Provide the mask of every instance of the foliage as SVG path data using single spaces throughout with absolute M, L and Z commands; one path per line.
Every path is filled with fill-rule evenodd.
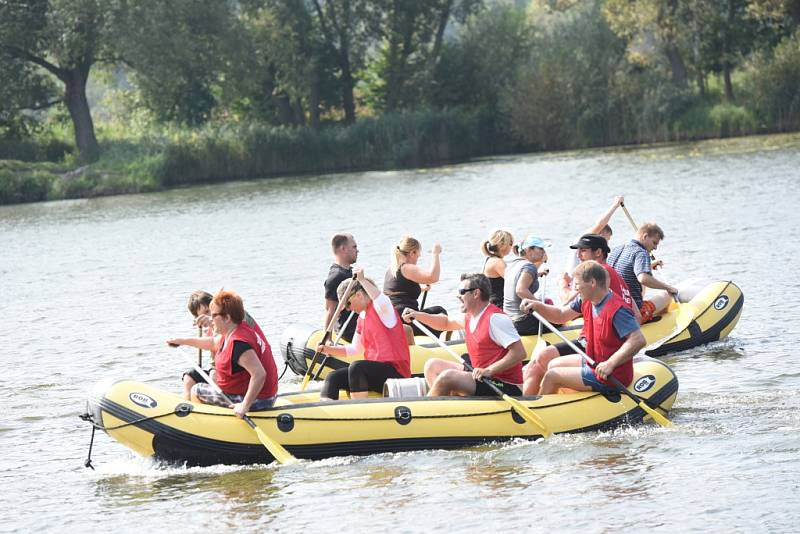
M 750 106 L 756 116 L 760 118 L 762 128 L 783 131 L 795 130 L 800 128 L 800 70 L 800 30 L 778 44 L 772 53 L 763 52 L 755 56 L 745 69 L 745 86 Z

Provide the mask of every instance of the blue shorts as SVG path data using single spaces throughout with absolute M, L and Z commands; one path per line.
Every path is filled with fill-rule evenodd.
M 583 384 L 589 387 L 594 391 L 598 392 L 604 395 L 618 393 L 618 390 L 599 381 L 599 380 L 595 375 L 593 369 L 588 364 L 585 359 L 582 359 L 581 372 Z

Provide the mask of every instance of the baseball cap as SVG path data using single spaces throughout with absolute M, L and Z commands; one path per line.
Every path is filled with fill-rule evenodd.
M 518 249 L 522 250 L 533 247 L 536 247 L 544 249 L 547 246 L 544 240 L 540 238 L 535 236 L 529 235 L 523 241 L 518 244 Z
M 583 234 L 576 243 L 570 246 L 571 249 L 578 249 L 582 248 L 593 249 L 602 249 L 607 255 L 610 251 L 607 241 L 604 237 L 597 234 Z

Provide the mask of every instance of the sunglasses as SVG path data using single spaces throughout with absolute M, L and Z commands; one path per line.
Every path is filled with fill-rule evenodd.
M 477 287 L 472 287 L 474 288 L 459 288 L 458 290 L 458 294 L 461 296 L 465 295 L 467 293 L 474 291 L 478 289 Z

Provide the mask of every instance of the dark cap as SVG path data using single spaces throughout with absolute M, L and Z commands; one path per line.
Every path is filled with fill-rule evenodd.
M 571 249 L 576 249 L 585 248 L 594 250 L 595 249 L 602 249 L 606 255 L 611 252 L 606 239 L 602 236 L 597 234 L 583 234 L 576 243 L 570 246 Z

